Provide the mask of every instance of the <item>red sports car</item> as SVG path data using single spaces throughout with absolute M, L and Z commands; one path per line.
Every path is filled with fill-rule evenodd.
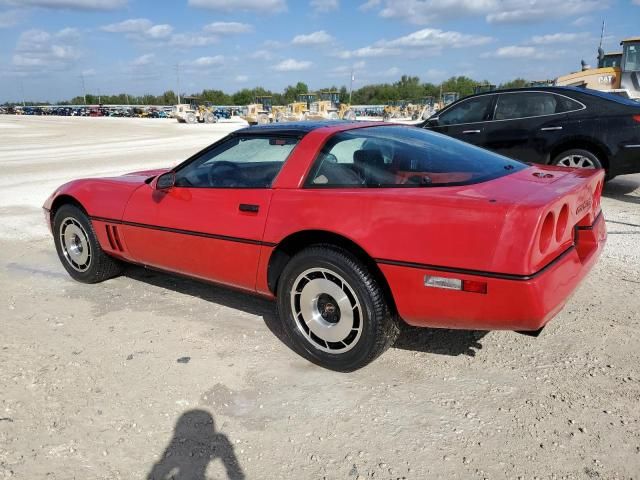
M 413 127 L 375 123 L 302 123 L 270 124 L 238 130 L 169 170 L 138 172 L 117 177 L 76 180 L 57 189 L 43 205 L 61 262 L 74 279 L 91 284 L 118 275 L 125 261 L 211 281 L 277 299 L 279 316 L 294 345 L 309 359 L 332 370 L 350 371 L 368 364 L 396 340 L 399 322 L 428 327 L 538 331 L 557 313 L 597 259 L 607 238 L 600 205 L 604 171 L 527 165 L 450 138 Z

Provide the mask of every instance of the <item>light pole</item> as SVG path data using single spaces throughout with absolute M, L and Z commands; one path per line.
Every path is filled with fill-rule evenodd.
M 352 67 L 350 80 L 349 99 L 349 105 L 351 105 L 352 101 L 352 92 L 354 77 L 354 71 Z
M 81 79 L 83 94 L 84 101 L 84 105 L 88 104 L 87 103 L 86 95 L 86 91 L 84 74 L 83 72 L 80 77 Z
M 177 87 L 177 104 L 181 104 L 180 89 L 180 65 L 178 62 L 175 67 L 176 71 Z

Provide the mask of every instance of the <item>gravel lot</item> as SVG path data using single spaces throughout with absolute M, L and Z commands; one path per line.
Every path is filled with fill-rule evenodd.
M 405 329 L 396 346 L 367 368 L 351 374 L 329 372 L 300 359 L 282 342 L 272 303 L 235 292 L 132 267 L 122 277 L 92 286 L 72 282 L 59 264 L 39 206 L 55 187 L 71 178 L 118 173 L 173 164 L 232 130 L 230 125 L 180 125 L 170 120 L 0 116 L 0 309 L 0 478 L 39 479 L 84 479 L 204 478 L 306 479 L 545 478 L 640 478 L 640 174 L 621 177 L 606 185 L 603 207 L 610 235 L 604 256 L 564 309 L 536 339 L 510 332 L 469 332 Z

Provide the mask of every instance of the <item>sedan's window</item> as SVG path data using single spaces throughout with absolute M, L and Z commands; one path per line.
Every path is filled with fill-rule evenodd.
M 504 93 L 499 96 L 495 110 L 494 120 L 506 120 L 533 117 L 553 114 L 567 111 L 565 102 L 558 101 L 564 97 L 542 92 L 519 92 L 517 93 Z M 578 108 L 569 108 L 569 110 L 574 110 Z
M 245 137 L 235 137 L 203 153 L 200 157 L 181 168 L 176 173 L 176 186 L 186 187 L 233 188 L 266 188 L 270 186 L 289 155 L 297 143 L 299 139 L 287 137 L 264 137 L 249 136 Z
M 462 185 L 491 180 L 528 167 L 524 164 L 473 146 L 427 130 L 407 127 L 392 127 L 383 126 L 357 129 L 336 134 L 325 145 L 316 159 L 305 182 L 307 188 L 425 187 Z
M 485 95 L 462 101 L 443 112 L 439 115 L 438 125 L 448 125 L 479 122 L 486 120 L 488 108 L 494 95 Z

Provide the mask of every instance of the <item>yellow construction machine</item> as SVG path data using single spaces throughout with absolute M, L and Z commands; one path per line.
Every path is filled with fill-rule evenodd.
M 246 106 L 241 109 L 241 117 L 251 125 L 262 124 L 267 124 L 273 121 L 272 108 L 272 96 L 257 96 L 254 103 Z
M 598 50 L 598 68 L 591 68 L 583 61 L 581 71 L 558 77 L 554 84 L 560 86 L 572 86 L 592 89 L 616 94 L 629 98 L 640 101 L 640 36 L 621 40 L 622 52 L 604 53 L 601 46 Z

